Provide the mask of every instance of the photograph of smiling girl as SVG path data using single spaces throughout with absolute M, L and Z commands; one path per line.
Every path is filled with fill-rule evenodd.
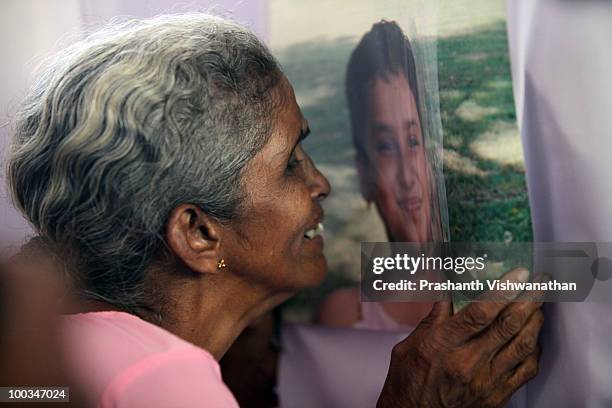
M 325 212 L 325 252 L 328 262 L 328 272 L 322 286 L 300 293 L 283 306 L 283 321 L 288 322 L 322 323 L 349 327 L 372 307 L 375 315 L 381 315 L 379 305 L 360 305 L 360 242 L 410 241 L 415 242 L 450 240 L 454 242 L 530 242 L 532 237 L 523 155 L 514 106 L 503 0 L 386 0 L 375 4 L 365 1 L 342 1 L 352 12 L 342 13 L 336 2 L 317 0 L 304 7 L 297 1 L 275 1 L 271 9 L 270 44 L 294 86 L 297 99 L 313 131 L 302 145 L 333 185 L 332 192 L 323 204 Z M 385 121 L 402 121 L 411 126 L 405 130 L 401 154 L 394 153 L 392 128 Z M 326 306 L 342 310 L 340 322 L 326 311 Z
M 415 52 L 415 47 L 395 21 L 381 20 L 373 25 L 370 31 L 363 36 L 349 58 L 346 76 L 346 91 L 360 192 L 368 206 L 373 205 L 384 226 L 387 241 L 422 243 L 444 241 L 448 239 L 448 228 L 446 222 L 446 205 L 440 155 L 441 144 L 438 137 L 441 133 L 430 119 L 431 114 L 425 101 L 428 96 L 418 74 L 425 75 L 426 70 L 414 54 L 425 57 L 425 52 Z M 431 303 L 360 303 L 360 295 L 357 286 L 335 290 L 323 301 L 319 310 L 319 323 L 333 326 L 388 330 L 413 328 L 430 311 Z
M 374 204 L 384 224 L 389 242 L 422 242 L 441 241 L 444 236 L 441 220 L 438 190 L 433 172 L 434 153 L 429 138 L 436 132 L 428 130 L 428 124 L 422 120 L 427 114 L 425 106 L 421 105 L 416 63 L 412 45 L 397 23 L 384 20 L 373 25 L 372 29 L 362 39 L 352 54 L 347 69 L 346 87 L 361 193 L 366 202 Z

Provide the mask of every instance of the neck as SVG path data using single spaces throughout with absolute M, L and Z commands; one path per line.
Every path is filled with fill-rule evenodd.
M 182 282 L 176 282 L 165 285 L 164 294 L 168 296 L 162 307 L 162 327 L 187 341 L 208 351 L 218 360 L 223 356 L 243 330 L 261 316 L 290 297 L 290 293 L 275 293 L 231 275 L 224 275 L 218 274 L 186 279 Z
M 248 283 L 241 279 L 228 274 L 178 278 L 176 273 L 162 273 L 161 276 L 173 276 L 173 278 L 160 279 L 157 286 L 163 289 L 163 298 L 155 308 L 161 311 L 161 323 L 158 314 L 145 310 L 138 316 L 159 326 L 189 342 L 208 351 L 217 361 L 221 358 L 244 329 L 258 318 L 289 298 L 293 294 L 288 292 L 280 293 L 265 289 L 260 285 Z M 109 303 L 93 300 L 76 299 L 65 305 L 64 313 L 80 313 L 112 310 L 121 311 L 121 309 Z

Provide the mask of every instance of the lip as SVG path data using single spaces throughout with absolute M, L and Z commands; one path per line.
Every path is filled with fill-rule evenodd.
M 320 250 L 322 250 L 324 246 L 324 239 L 323 235 L 320 234 L 311 239 L 304 237 L 305 244 L 307 245 L 311 245 L 319 249 Z
M 303 241 L 308 244 L 312 245 L 322 250 L 324 243 L 324 237 L 323 233 L 320 233 L 314 237 L 315 238 L 310 239 L 303 235 Z M 323 224 L 324 218 L 324 213 L 323 209 L 319 207 L 309 227 L 304 230 L 304 234 L 309 230 L 317 227 L 319 223 Z
M 323 224 L 324 218 L 324 211 L 320 207 L 309 225 L 304 231 L 304 233 L 309 230 L 312 229 L 316 228 L 319 223 Z
M 419 210 L 421 208 L 422 204 L 422 199 L 418 197 L 412 197 L 414 198 L 410 198 L 403 200 L 399 201 L 399 206 L 406 211 L 411 212 L 415 212 Z

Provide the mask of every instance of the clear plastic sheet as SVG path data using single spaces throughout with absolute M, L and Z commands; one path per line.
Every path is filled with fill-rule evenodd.
M 299 294 L 282 308 L 285 321 L 319 323 L 345 327 L 359 327 L 364 314 L 359 292 L 361 242 L 530 241 L 531 233 L 520 142 L 514 114 L 503 8 L 503 1 L 461 0 L 387 0 L 374 3 L 362 1 L 314 1 L 305 6 L 298 2 L 271 2 L 270 45 L 295 89 L 297 99 L 313 131 L 303 146 L 332 184 L 332 194 L 325 201 L 325 251 L 328 261 L 328 275 L 322 286 Z

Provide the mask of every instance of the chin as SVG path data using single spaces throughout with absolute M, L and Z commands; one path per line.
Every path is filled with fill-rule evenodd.
M 303 269 L 303 277 L 302 284 L 300 289 L 306 289 L 318 287 L 320 285 L 321 285 L 325 278 L 327 273 L 327 263 L 326 259 L 323 255 L 320 260 L 314 261 L 310 267 Z
M 396 234 L 393 234 L 390 238 L 390 242 L 399 242 L 420 243 L 427 242 L 427 237 L 422 237 L 420 233 L 414 234 L 414 231 L 400 230 L 402 231 L 396 231 Z

